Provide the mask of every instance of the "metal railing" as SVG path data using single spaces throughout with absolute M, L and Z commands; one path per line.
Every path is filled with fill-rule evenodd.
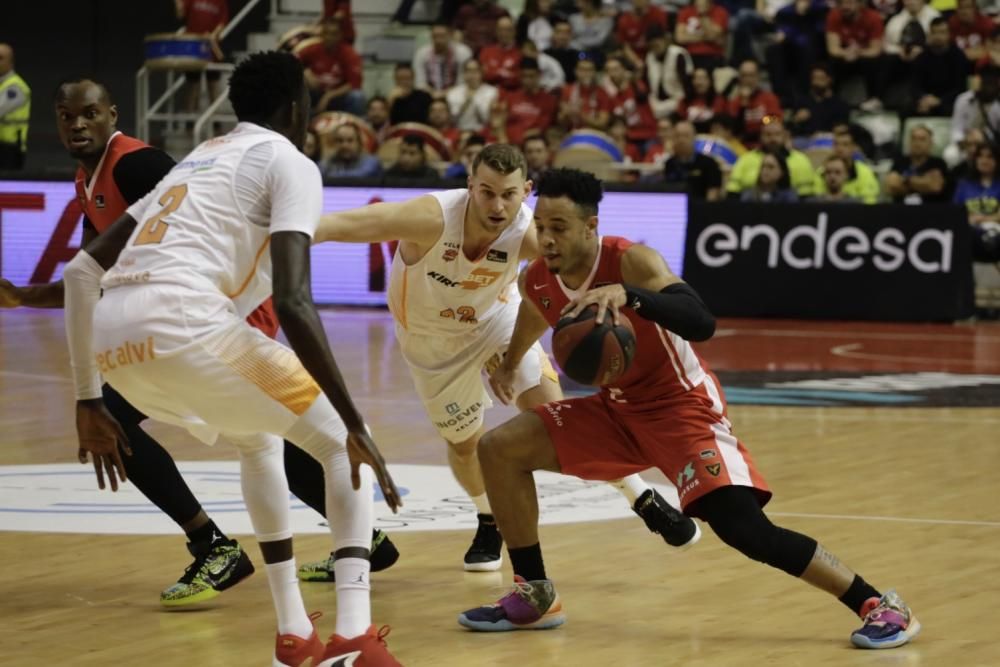
M 195 145 L 205 139 L 204 132 L 214 122 L 236 122 L 236 117 L 231 114 L 217 114 L 219 109 L 227 99 L 227 91 L 221 87 L 216 99 L 212 99 L 205 110 L 197 112 L 185 112 L 177 111 L 175 105 L 175 96 L 185 83 L 185 78 L 178 75 L 178 70 L 153 70 L 144 65 L 136 72 L 136 134 L 139 139 L 146 142 L 150 141 L 150 125 L 154 122 L 161 122 L 165 124 L 167 133 L 176 133 L 185 129 L 190 122 L 194 122 L 193 138 Z M 232 19 L 221 32 L 218 39 L 220 43 L 262 0 L 251 0 Z M 154 103 L 150 104 L 150 80 L 152 73 L 162 71 L 166 74 L 166 89 Z M 213 71 L 227 74 L 233 71 L 234 65 L 227 63 L 207 63 L 201 71 L 209 72 Z M 182 28 L 177 31 L 178 35 L 183 32 Z

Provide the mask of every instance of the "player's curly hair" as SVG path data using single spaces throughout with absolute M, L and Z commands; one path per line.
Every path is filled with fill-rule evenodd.
M 596 216 L 598 212 L 598 205 L 603 197 L 601 181 L 589 172 L 568 168 L 554 168 L 543 172 L 536 186 L 536 193 L 538 197 L 546 197 L 557 198 L 565 196 L 575 203 L 586 216 Z
M 290 53 L 275 51 L 255 52 L 238 64 L 233 72 L 229 82 L 229 99 L 239 121 L 264 122 L 272 118 L 276 112 L 296 101 L 301 101 L 304 84 L 303 68 L 301 62 Z

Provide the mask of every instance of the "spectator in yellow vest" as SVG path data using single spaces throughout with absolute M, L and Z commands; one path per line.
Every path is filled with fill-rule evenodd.
M 879 181 L 872 169 L 864 162 L 855 158 L 857 147 L 851 134 L 847 131 L 841 131 L 834 134 L 833 154 L 843 159 L 848 166 L 848 179 L 843 188 L 843 194 L 866 204 L 876 204 L 880 194 Z M 821 193 L 826 193 L 826 186 L 823 177 L 823 167 L 817 171 L 820 178 Z
M 24 162 L 30 114 L 30 88 L 26 83 L 14 70 L 14 53 L 10 44 L 0 43 L 0 170 L 22 169 Z

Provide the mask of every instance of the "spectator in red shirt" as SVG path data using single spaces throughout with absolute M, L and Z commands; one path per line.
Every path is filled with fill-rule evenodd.
M 510 17 L 507 10 L 495 4 L 494 0 L 473 0 L 473 2 L 463 5 L 456 14 L 452 22 L 452 27 L 459 31 L 459 37 L 474 53 L 478 53 L 481 48 L 496 41 L 496 31 L 497 21 L 502 17 Z
M 635 80 L 633 74 L 625 65 L 622 59 L 617 57 L 611 57 L 606 60 L 603 88 L 607 91 L 612 103 L 612 115 L 623 119 L 626 124 L 628 141 L 635 144 L 640 149 L 640 153 L 645 150 L 646 144 L 656 136 L 656 120 L 649 102 L 648 90 L 643 82 Z
M 340 23 L 334 20 L 328 20 L 322 24 L 320 39 L 302 42 L 295 53 L 305 68 L 305 80 L 309 89 L 314 111 L 318 113 L 330 110 L 344 111 L 362 117 L 365 112 L 365 99 L 362 90 L 362 65 L 360 57 L 354 49 L 343 41 Z
M 541 88 L 539 67 L 537 61 L 531 58 L 524 58 L 521 64 L 520 78 L 521 82 L 521 89 L 502 91 L 491 116 L 491 129 L 494 140 L 499 143 L 521 144 L 528 133 L 543 133 L 555 122 L 558 105 L 557 99 L 553 95 Z
M 948 22 L 950 33 L 956 44 L 964 53 L 968 60 L 973 63 L 986 56 L 986 44 L 994 30 L 994 23 L 990 18 L 981 14 L 975 0 L 958 0 L 956 12 L 950 18 Z
M 355 41 L 356 33 L 351 11 L 351 0 L 323 0 L 323 12 L 320 21 L 321 22 L 331 19 L 339 22 L 341 27 L 344 41 L 353 45 Z
M 437 99 L 431 102 L 428 112 L 427 120 L 427 124 L 437 130 L 444 138 L 447 144 L 452 157 L 457 155 L 461 137 L 461 131 L 454 124 L 447 101 L 443 99 Z
M 184 33 L 208 36 L 216 62 L 221 61 L 223 56 L 219 42 L 220 34 L 229 20 L 228 0 L 175 0 L 177 17 L 185 22 Z M 199 109 L 202 72 L 185 72 L 184 110 L 191 114 Z M 208 71 L 204 73 L 210 101 L 214 101 L 219 95 L 220 71 Z
M 634 68 L 641 69 L 644 64 L 644 59 L 648 49 L 647 36 L 654 27 L 664 32 L 668 30 L 668 15 L 662 8 L 650 4 L 650 0 L 632 0 L 632 11 L 625 11 L 619 15 L 615 31 L 615 40 L 622 49 L 626 58 L 630 61 Z
M 706 68 L 694 68 L 687 92 L 679 104 L 677 110 L 677 119 L 691 122 L 698 133 L 705 133 L 709 131 L 713 117 L 718 114 L 726 113 L 727 107 L 725 98 L 715 91 L 711 75 Z
M 606 131 L 612 107 L 611 101 L 607 94 L 596 82 L 597 69 L 594 61 L 586 58 L 581 58 L 577 63 L 575 70 L 576 83 L 566 85 L 563 89 L 558 118 L 559 123 L 569 130 L 584 128 Z
M 724 57 L 727 38 L 727 29 L 729 21 L 729 14 L 725 9 L 714 4 L 712 0 L 694 0 L 693 4 L 681 10 L 677 17 L 676 34 L 676 42 L 687 50 L 691 56 L 695 67 L 702 67 L 710 71 L 724 64 Z
M 754 60 L 744 60 L 739 67 L 739 78 L 736 90 L 728 105 L 729 115 L 735 118 L 740 129 L 737 133 L 743 143 L 753 149 L 759 144 L 760 132 L 764 117 L 775 116 L 781 117 L 783 113 L 780 102 L 775 94 L 760 89 L 759 68 Z
M 883 67 L 881 57 L 884 28 L 881 17 L 878 12 L 865 6 L 861 0 L 838 0 L 838 6 L 828 13 L 826 24 L 826 40 L 828 54 L 833 64 L 835 81 L 843 82 L 852 75 L 861 74 L 865 80 L 868 98 L 862 107 L 868 110 L 878 110 L 882 104 L 875 95 L 882 90 L 882 75 Z
M 514 23 L 508 15 L 496 20 L 496 31 L 497 43 L 485 46 L 480 50 L 478 58 L 482 66 L 483 76 L 484 81 L 501 89 L 512 90 L 519 86 L 519 69 L 522 57 L 520 49 L 515 41 L 515 32 Z

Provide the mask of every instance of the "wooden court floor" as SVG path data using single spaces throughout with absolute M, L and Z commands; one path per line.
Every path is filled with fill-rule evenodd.
M 511 573 L 465 574 L 459 562 L 471 536 L 465 532 L 401 533 L 393 536 L 403 555 L 397 566 L 372 578 L 375 622 L 392 625 L 389 647 L 408 666 L 550 665 L 835 666 L 947 667 L 1000 665 L 1000 410 L 996 407 L 799 407 L 732 405 L 731 419 L 776 494 L 768 511 L 776 523 L 814 536 L 881 590 L 894 586 L 912 604 L 925 629 L 915 644 L 891 651 L 863 652 L 851 648 L 847 636 L 859 623 L 838 602 L 779 572 L 742 558 L 709 533 L 690 552 L 673 553 L 634 519 L 547 526 L 541 530 L 547 566 L 559 589 L 569 620 L 561 629 L 538 633 L 476 634 L 461 630 L 454 618 L 463 609 L 493 600 Z M 91 535 L 0 531 L 0 665 L 152 665 L 165 667 L 267 665 L 273 645 L 273 612 L 262 571 L 198 612 L 166 613 L 158 608 L 158 591 L 177 577 L 189 560 L 181 536 Z M 724 321 L 718 338 L 699 348 L 714 369 L 900 371 L 937 370 L 1000 375 L 1000 327 L 925 327 Z M 74 462 L 76 449 L 60 312 L 0 312 L 0 465 Z M 444 450 L 414 397 L 385 311 L 324 311 L 334 351 L 387 458 L 394 463 L 445 464 Z M 179 460 L 236 459 L 228 446 L 202 447 L 178 430 L 152 424 L 150 429 Z M 314 583 L 303 587 L 308 608 L 326 611 L 320 632 L 333 631 L 333 587 Z M 309 535 L 295 539 L 299 561 L 321 557 L 330 547 L 325 536 Z M 511 413 L 494 408 L 487 420 L 496 424 Z M 243 536 L 256 563 L 261 563 L 251 536 Z

